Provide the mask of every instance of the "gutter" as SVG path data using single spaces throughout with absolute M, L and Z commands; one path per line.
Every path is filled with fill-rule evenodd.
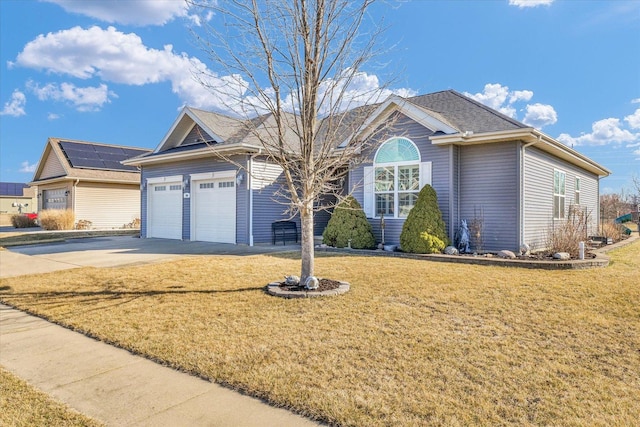
M 433 145 L 472 145 L 501 142 L 510 142 L 520 140 L 526 143 L 539 143 L 538 149 L 551 153 L 560 158 L 566 161 L 601 177 L 605 177 L 611 174 L 611 171 L 602 166 L 571 148 L 533 128 L 524 128 L 520 129 L 494 132 L 478 133 L 475 134 L 470 132 L 460 133 L 449 135 L 430 136 Z
M 234 152 L 243 153 L 261 153 L 261 148 L 256 146 L 240 143 L 241 144 L 236 144 L 213 148 L 209 147 L 200 148 L 200 149 L 182 152 L 161 154 L 143 158 L 134 158 L 125 160 L 121 162 L 123 165 L 138 166 L 187 160 L 195 158 L 199 158 L 213 156 L 224 153 L 228 155 Z

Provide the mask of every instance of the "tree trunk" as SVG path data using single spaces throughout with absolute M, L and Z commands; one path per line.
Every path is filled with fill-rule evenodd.
M 314 275 L 314 215 L 312 201 L 310 206 L 305 206 L 305 208 L 300 210 L 301 234 L 301 283 L 305 282 L 306 278 Z

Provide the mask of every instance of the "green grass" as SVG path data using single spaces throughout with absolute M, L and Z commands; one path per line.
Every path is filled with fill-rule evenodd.
M 102 424 L 77 412 L 54 400 L 44 393 L 32 387 L 0 366 L 0 425 L 7 427 L 12 426 L 83 426 L 96 427 Z
M 635 425 L 640 415 L 640 241 L 612 252 L 609 268 L 571 271 L 543 271 L 503 267 L 452 264 L 396 258 L 323 255 L 316 258 L 316 272 L 319 276 L 351 282 L 351 291 L 339 297 L 287 300 L 266 295 L 263 286 L 299 269 L 298 254 L 231 257 L 193 257 L 169 263 L 112 269 L 83 269 L 0 280 L 1 300 L 117 345 L 318 419 L 341 425 L 375 426 L 472 425 L 553 425 L 586 426 Z

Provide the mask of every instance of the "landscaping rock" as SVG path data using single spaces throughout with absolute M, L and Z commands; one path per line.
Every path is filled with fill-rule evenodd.
M 516 256 L 512 251 L 506 250 L 502 250 L 497 253 L 498 258 L 499 257 L 502 258 L 511 259 L 515 259 L 516 257 Z
M 448 255 L 458 255 L 459 253 L 458 249 L 453 246 L 447 246 L 444 251 L 445 254 Z
M 521 245 L 519 249 L 519 254 L 523 256 L 529 255 L 530 251 L 530 246 L 527 244 L 525 243 Z
M 558 252 L 553 254 L 553 258 L 555 259 L 562 260 L 570 260 L 571 258 L 570 254 L 565 252 Z

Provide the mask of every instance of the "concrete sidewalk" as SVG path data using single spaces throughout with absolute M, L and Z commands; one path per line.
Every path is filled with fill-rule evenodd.
M 0 365 L 39 389 L 82 413 L 112 426 L 310 426 L 318 424 L 284 410 L 272 407 L 259 400 L 240 394 L 217 385 L 171 369 L 38 318 L 0 304 Z
M 283 409 L 275 408 L 263 402 L 190 375 L 159 365 L 146 359 L 22 312 L 0 304 L 0 365 L 37 388 L 82 413 L 112 426 L 313 426 L 318 424 Z M 109 267 L 156 262 L 196 255 L 245 255 L 300 249 L 295 247 L 249 247 L 201 242 L 185 242 L 162 239 L 136 239 L 129 237 L 111 237 L 76 240 L 58 243 L 13 247 L 9 250 L 0 250 L 0 277 L 9 277 L 81 267 Z

